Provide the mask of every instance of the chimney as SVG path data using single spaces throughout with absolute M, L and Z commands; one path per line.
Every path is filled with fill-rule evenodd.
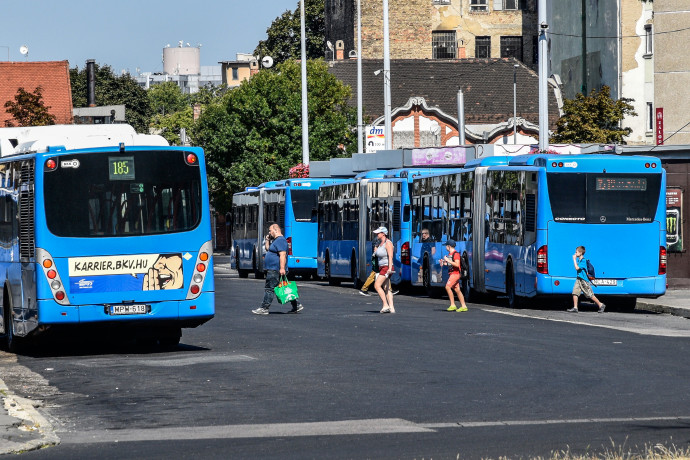
M 250 62 L 250 76 L 252 76 L 259 72 L 259 64 L 258 60 L 254 59 L 253 58 Z
M 343 40 L 340 40 L 336 41 L 336 59 L 339 60 L 343 60 L 344 58 L 344 44 Z
M 95 59 L 90 59 L 86 61 L 87 90 L 87 107 L 96 107 L 95 96 Z

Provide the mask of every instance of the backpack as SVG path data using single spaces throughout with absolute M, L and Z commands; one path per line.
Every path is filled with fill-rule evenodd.
M 587 259 L 586 262 L 586 271 L 587 277 L 591 280 L 592 280 L 596 278 L 595 273 L 595 269 L 593 265 L 591 263 L 589 259 Z
M 468 263 L 465 257 L 461 257 L 460 262 L 460 276 L 462 280 L 464 280 L 468 279 L 469 275 L 469 270 Z

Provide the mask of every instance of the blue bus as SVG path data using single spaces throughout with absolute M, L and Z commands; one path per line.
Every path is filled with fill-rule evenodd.
M 625 309 L 633 309 L 638 297 L 658 297 L 666 292 L 665 173 L 657 157 L 620 157 L 613 155 L 589 154 L 585 155 L 530 155 L 481 159 L 470 162 L 459 172 L 439 179 L 445 182 L 443 205 L 447 221 L 439 218 L 441 229 L 438 236 L 442 239 L 450 235 L 459 242 L 457 248 L 468 260 L 470 268 L 469 288 L 477 292 L 505 293 L 509 307 L 515 307 L 528 298 L 550 295 L 570 295 L 575 279 L 572 257 L 577 246 L 583 245 L 587 248 L 586 257 L 596 266 L 597 278 L 593 282 L 595 295 Z M 428 281 L 431 286 L 442 286 L 447 275 L 436 270 L 436 279 Z M 421 189 L 413 191 L 413 201 Z
M 181 328 L 198 326 L 215 316 L 214 296 L 213 259 L 209 204 L 204 156 L 201 147 L 130 146 L 122 142 L 119 146 L 69 150 L 61 146 L 48 146 L 40 151 L 3 156 L 0 161 L 0 278 L 3 286 L 0 325 L 5 347 L 14 350 L 19 340 L 62 325 L 112 325 L 122 328 L 123 336 L 158 341 L 161 345 L 174 346 L 180 342 Z
M 317 225 L 316 214 L 319 186 L 338 182 L 342 179 L 320 178 L 304 178 L 267 182 L 255 187 L 250 187 L 233 195 L 232 216 L 232 249 L 231 266 L 238 270 L 239 277 L 246 278 L 251 271 L 259 279 L 264 277 L 263 259 L 265 250 L 263 242 L 270 226 L 275 223 L 280 225 L 288 243 L 287 265 L 290 275 L 316 276 L 316 251 Z
M 371 262 L 373 230 L 381 226 L 387 227 L 389 232 L 388 238 L 393 242 L 395 250 L 394 261 L 395 272 L 392 281 L 396 284 L 409 284 L 411 277 L 410 258 L 411 224 L 410 189 L 412 181 L 416 178 L 432 174 L 438 174 L 448 169 L 422 168 L 404 168 L 386 171 L 374 170 L 358 174 L 354 179 L 344 183 L 322 186 L 319 195 L 318 275 L 328 278 L 330 284 L 337 284 L 345 279 L 351 281 L 357 286 L 367 278 L 371 270 Z

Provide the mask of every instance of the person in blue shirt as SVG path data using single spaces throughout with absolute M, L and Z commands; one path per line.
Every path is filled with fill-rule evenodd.
M 287 274 L 287 256 L 288 244 L 278 224 L 274 224 L 269 227 L 269 235 L 265 236 L 265 252 L 264 267 L 266 271 L 264 299 L 261 306 L 251 312 L 258 315 L 268 315 L 270 306 L 274 297 L 274 290 L 279 284 L 280 277 Z M 288 313 L 298 313 L 303 310 L 303 306 L 296 299 L 291 301 L 292 308 Z
M 571 312 L 578 312 L 578 300 L 580 294 L 584 294 L 586 298 L 588 298 L 595 302 L 598 308 L 598 313 L 603 313 L 605 310 L 605 304 L 599 301 L 593 293 L 587 273 L 587 268 L 586 261 L 584 258 L 585 250 L 585 246 L 578 246 L 573 257 L 574 266 L 577 272 L 577 275 L 572 293 L 574 306 L 566 311 Z

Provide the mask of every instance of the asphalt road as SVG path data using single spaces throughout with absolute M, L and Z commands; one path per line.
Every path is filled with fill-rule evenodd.
M 52 341 L 45 350 L 30 350 L 13 364 L 0 364 L 3 380 L 15 394 L 43 400 L 42 412 L 51 422 L 62 444 L 21 455 L 29 459 L 76 458 L 368 458 L 439 459 L 549 456 L 555 452 L 588 453 L 641 451 L 658 443 L 690 448 L 690 370 L 686 362 L 690 349 L 690 324 L 686 318 L 644 313 L 565 313 L 566 304 L 511 311 L 492 305 L 469 304 L 469 313 L 445 313 L 446 300 L 396 295 L 396 315 L 380 315 L 378 300 L 360 296 L 348 285 L 329 287 L 323 282 L 298 282 L 305 310 L 299 315 L 286 315 L 288 307 L 274 305 L 269 316 L 251 315 L 262 297 L 263 281 L 237 278 L 222 266 L 217 267 L 217 317 L 200 328 L 185 330 L 178 350 L 141 349 L 131 343 L 117 344 L 101 337 L 73 335 Z

